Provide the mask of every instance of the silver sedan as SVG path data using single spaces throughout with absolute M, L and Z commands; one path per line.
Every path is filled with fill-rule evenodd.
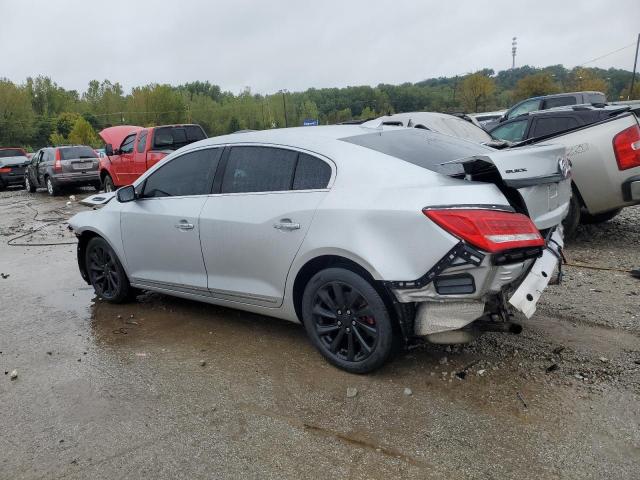
M 302 322 L 312 342 L 330 363 L 356 374 L 370 372 L 385 363 L 394 348 L 422 339 L 438 343 L 468 342 L 485 330 L 517 332 L 522 328 L 510 321 L 510 311 L 517 308 L 529 318 L 555 267 L 562 240 L 560 224 L 570 204 L 570 170 L 563 147 L 540 146 L 516 151 L 502 151 L 426 130 L 394 128 L 377 129 L 348 125 L 245 132 L 204 140 L 176 151 L 139 178 L 133 185 L 87 198 L 84 203 L 98 208 L 77 214 L 69 222 L 77 236 L 80 273 L 103 300 L 122 303 L 144 289 Z

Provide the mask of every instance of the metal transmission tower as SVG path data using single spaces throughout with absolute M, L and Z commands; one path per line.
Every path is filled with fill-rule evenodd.
M 514 69 L 515 67 L 515 60 L 517 48 L 517 37 L 513 37 L 512 40 L 512 67 L 510 68 Z

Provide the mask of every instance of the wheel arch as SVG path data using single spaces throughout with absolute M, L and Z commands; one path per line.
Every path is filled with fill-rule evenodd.
M 90 240 L 97 237 L 103 239 L 111 248 L 117 257 L 124 270 L 127 277 L 129 276 L 125 264 L 118 254 L 118 251 L 105 235 L 98 231 L 93 229 L 85 229 L 78 233 L 77 234 L 78 241 L 77 250 L 77 256 L 78 266 L 82 277 L 89 285 L 90 283 L 86 267 L 86 252 L 87 246 Z
M 405 344 L 411 335 L 413 322 L 412 305 L 399 303 L 389 289 L 380 281 L 376 280 L 371 272 L 355 261 L 346 257 L 335 254 L 323 254 L 315 257 L 307 261 L 297 272 L 292 289 L 292 296 L 295 313 L 299 321 L 302 322 L 302 300 L 305 288 L 312 277 L 321 270 L 333 267 L 344 268 L 360 275 L 371 284 L 382 298 L 392 320 L 394 327 L 401 335 Z

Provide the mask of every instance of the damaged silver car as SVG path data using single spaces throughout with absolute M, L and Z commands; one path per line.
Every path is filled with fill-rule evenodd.
M 468 342 L 483 330 L 516 331 L 521 327 L 510 320 L 514 308 L 530 317 L 557 264 L 562 243 L 561 222 L 570 206 L 570 169 L 563 147 L 539 146 L 503 151 L 426 130 L 397 128 L 374 129 L 357 126 L 332 126 L 247 132 L 203 140 L 176 151 L 141 176 L 133 185 L 85 199 L 85 203 L 99 208 L 74 215 L 69 224 L 78 237 L 78 262 L 82 276 L 106 301 L 123 302 L 143 289 L 235 308 L 303 323 L 312 343 L 329 362 L 350 372 L 367 373 L 385 364 L 394 348 L 421 339 L 441 343 Z

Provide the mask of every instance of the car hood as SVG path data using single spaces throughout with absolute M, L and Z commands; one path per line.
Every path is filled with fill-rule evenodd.
M 115 126 L 106 128 L 99 132 L 100 137 L 105 141 L 105 144 L 111 144 L 115 148 L 119 147 L 126 136 L 132 133 L 140 131 L 144 127 L 125 125 Z
M 20 165 L 26 165 L 31 161 L 25 156 L 15 156 L 13 157 L 6 157 L 0 158 L 0 167 L 4 167 Z

